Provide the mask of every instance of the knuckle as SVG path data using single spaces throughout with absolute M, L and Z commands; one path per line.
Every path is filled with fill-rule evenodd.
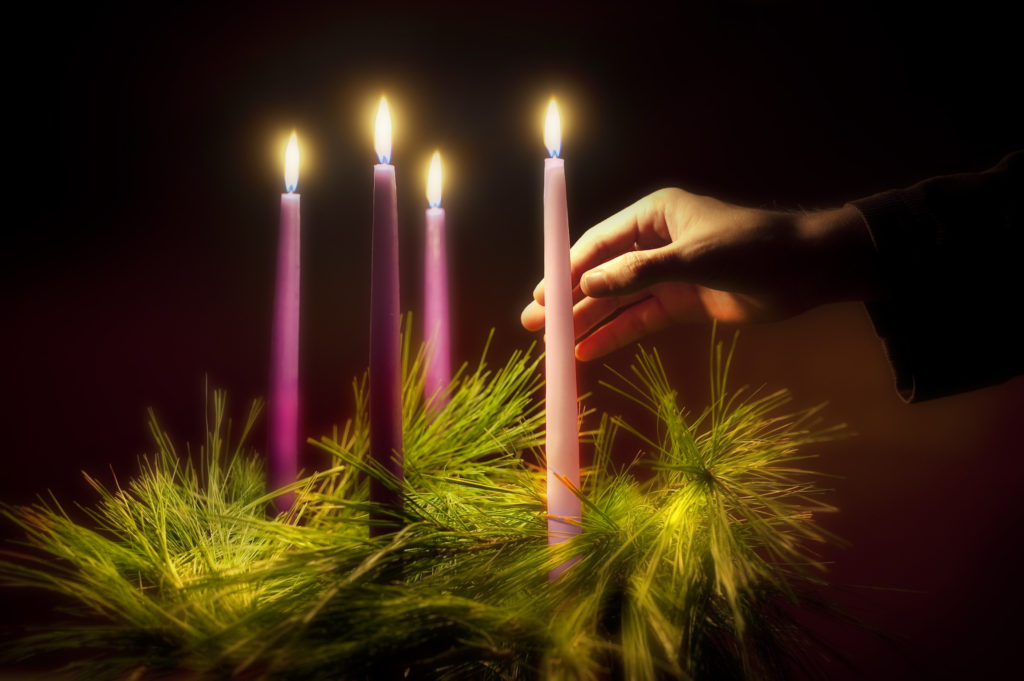
M 675 187 L 665 187 L 656 191 L 652 196 L 657 197 L 658 200 L 664 203 L 668 203 L 676 199 L 686 193 L 682 189 Z
M 611 244 L 606 236 L 596 236 L 593 245 L 593 250 L 600 262 L 605 262 L 614 256 L 614 251 Z
M 669 201 L 669 193 L 671 190 L 667 188 L 663 188 L 653 193 L 648 196 L 645 207 L 649 215 L 654 215 L 662 212 Z
M 645 271 L 647 259 L 643 253 L 638 251 L 633 251 L 624 255 L 623 264 L 627 274 L 631 280 L 642 276 Z
M 671 240 L 671 231 L 668 224 L 677 219 L 679 210 L 687 193 L 683 189 L 669 187 L 658 190 L 649 196 L 646 205 L 646 222 L 655 234 L 666 240 Z

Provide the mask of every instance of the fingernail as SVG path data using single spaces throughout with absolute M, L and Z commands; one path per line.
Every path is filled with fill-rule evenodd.
M 581 281 L 581 287 L 586 295 L 592 295 L 596 293 L 600 294 L 606 287 L 606 276 L 604 272 L 600 270 L 596 270 L 586 273 Z

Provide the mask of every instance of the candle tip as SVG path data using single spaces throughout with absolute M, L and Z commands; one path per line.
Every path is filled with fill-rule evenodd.
M 292 131 L 285 152 L 285 163 L 284 176 L 285 186 L 288 193 L 294 193 L 297 188 L 299 172 L 299 150 L 296 131 Z
M 545 120 L 544 131 L 544 141 L 551 157 L 555 158 L 559 157 L 561 145 L 561 125 L 558 107 L 555 99 L 553 96 L 549 103 Z
M 437 208 L 441 206 L 442 188 L 442 176 L 441 157 L 439 151 L 435 151 L 431 159 L 428 172 L 426 196 L 430 207 Z
M 377 113 L 375 124 L 375 148 L 380 164 L 386 164 L 390 163 L 392 152 L 392 123 L 389 109 L 386 97 L 382 96 L 380 102 Z

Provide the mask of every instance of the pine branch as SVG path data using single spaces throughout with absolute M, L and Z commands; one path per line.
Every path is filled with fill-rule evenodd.
M 139 472 L 122 487 L 87 476 L 98 500 L 80 509 L 85 521 L 74 520 L 54 497 L 26 507 L 2 507 L 2 514 L 25 532 L 21 550 L 0 559 L 0 584 L 56 592 L 77 609 L 68 620 L 21 640 L 20 653 L 38 655 L 74 645 L 83 677 L 115 679 L 167 669 L 191 670 L 203 678 L 276 679 L 358 679 L 386 674 L 433 679 L 598 679 L 614 668 L 629 679 L 777 678 L 798 666 L 807 637 L 790 615 L 824 573 L 813 547 L 832 538 L 815 523 L 816 514 L 832 510 L 814 476 L 800 468 L 807 446 L 836 433 L 818 426 L 818 408 L 788 412 L 789 393 L 726 389 L 733 349 L 713 340 L 710 404 L 695 417 L 680 407 L 657 352 L 640 349 L 628 375 L 616 373 L 609 387 L 648 409 L 651 424 L 631 424 L 605 413 L 593 435 L 594 462 L 582 475 L 583 532 L 554 548 L 547 545 L 543 471 L 529 461 L 544 441 L 539 356 L 516 351 L 499 369 L 482 360 L 459 368 L 442 409 L 429 409 L 424 394 L 425 351 L 412 349 L 408 321 L 402 350 L 406 480 L 398 487 L 406 502 L 399 530 L 384 537 L 369 537 L 368 476 L 388 482 L 386 471 L 369 458 L 366 376 L 353 382 L 356 409 L 345 426 L 312 443 L 330 457 L 330 466 L 282 490 L 267 491 L 260 456 L 245 444 L 262 405 L 253 404 L 235 438 L 223 391 L 210 393 L 205 441 L 194 458 L 180 455 L 152 416 L 156 454 L 139 460 Z M 624 435 L 639 438 L 647 453 L 625 467 L 614 464 L 616 441 Z M 268 516 L 268 502 L 285 491 L 296 491 L 297 503 L 289 513 Z M 572 565 L 554 582 L 546 575 L 568 562 Z M 642 465 L 654 471 L 646 482 L 635 474 Z

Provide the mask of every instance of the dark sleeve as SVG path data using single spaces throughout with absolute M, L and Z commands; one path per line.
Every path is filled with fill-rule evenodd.
M 878 334 L 884 341 L 895 375 L 898 392 L 908 401 L 922 401 L 998 383 L 1024 372 L 1024 353 L 1022 308 L 1024 264 L 1024 152 L 1018 150 L 989 171 L 932 178 L 906 189 L 888 191 L 852 202 L 865 219 L 875 245 L 885 292 L 884 300 L 866 304 Z

